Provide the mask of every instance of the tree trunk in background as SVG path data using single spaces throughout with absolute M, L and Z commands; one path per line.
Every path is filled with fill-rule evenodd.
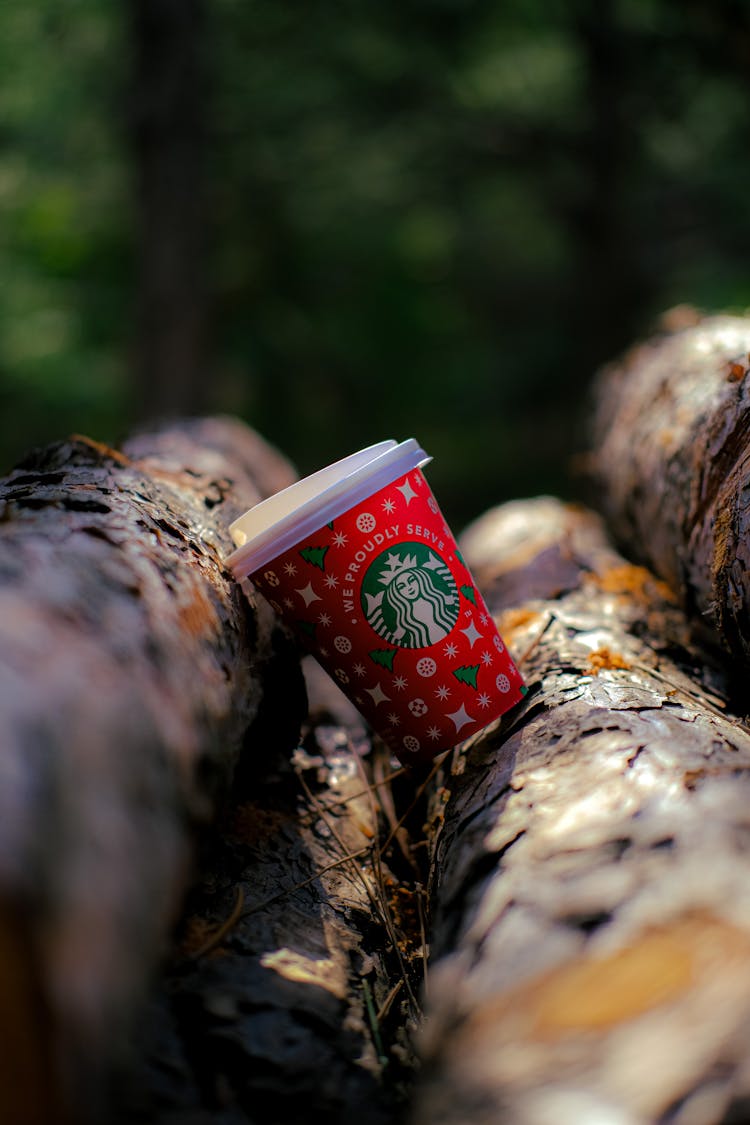
M 615 533 L 631 552 L 656 570 L 681 595 L 688 610 L 714 629 L 731 653 L 746 664 L 750 658 L 750 510 L 746 499 L 750 466 L 750 318 L 719 316 L 708 318 L 630 350 L 623 360 L 602 373 L 596 388 L 591 466 L 600 503 Z
M 433 856 L 433 956 L 423 1043 L 425 1065 L 412 1120 L 419 1125 L 490 1125 L 504 1119 L 522 1125 L 568 1125 L 609 1121 L 632 1125 L 663 1122 L 713 1125 L 732 1109 L 743 1121 L 750 1092 L 750 891 L 746 872 L 750 795 L 750 731 L 724 711 L 720 677 L 690 643 L 687 625 L 666 587 L 641 568 L 626 564 L 605 542 L 597 518 L 550 500 L 512 504 L 487 515 L 465 538 L 462 547 L 505 636 L 520 656 L 531 691 L 522 709 L 464 746 L 436 799 Z
M 274 737 L 289 748 L 295 741 L 306 703 L 296 654 L 264 602 L 248 603 L 221 563 L 231 545 L 227 525 L 245 508 L 294 479 L 290 466 L 246 427 L 231 420 L 210 419 L 135 438 L 119 452 L 80 437 L 33 453 L 0 484 L 0 951 L 0 1119 L 17 1125 L 58 1122 L 63 1117 L 61 1082 L 71 1099 L 72 1121 L 103 1120 L 100 1101 L 110 1066 L 166 939 L 187 881 L 192 829 L 206 822 L 230 784 L 242 740 L 261 713 L 266 683 L 283 683 L 284 704 L 274 716 Z M 264 752 L 259 731 L 246 748 L 250 755 Z
M 583 108 L 579 122 L 579 134 L 574 137 L 580 174 L 572 201 L 565 207 L 575 267 L 567 291 L 570 350 L 570 369 L 580 388 L 588 384 L 592 370 L 632 339 L 635 315 L 646 306 L 650 280 L 637 255 L 643 251 L 631 234 L 632 210 L 626 172 L 632 167 L 637 134 L 628 109 L 635 81 L 632 69 L 640 64 L 633 35 L 616 0 L 579 0 L 571 6 L 571 34 L 580 56 Z M 549 380 L 549 392 L 567 405 L 571 389 L 569 380 Z
M 198 413 L 211 406 L 209 392 L 211 372 L 209 346 L 208 228 L 205 185 L 207 76 L 206 51 L 207 16 L 204 0 L 128 0 L 132 68 L 130 110 L 137 216 L 136 272 L 135 415 L 151 419 Z

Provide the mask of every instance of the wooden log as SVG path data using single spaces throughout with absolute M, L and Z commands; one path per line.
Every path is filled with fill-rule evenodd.
M 73 1120 L 96 1119 L 108 1063 L 162 950 L 187 880 L 192 829 L 209 819 L 230 781 L 242 740 L 260 711 L 266 676 L 285 679 L 287 728 L 304 715 L 304 693 L 295 652 L 277 628 L 268 607 L 248 603 L 220 562 L 231 545 L 225 528 L 245 507 L 294 479 L 290 466 L 242 424 L 228 419 L 207 419 L 136 437 L 119 452 L 80 436 L 34 453 L 0 483 L 0 912 L 0 1058 L 13 1060 L 10 1071 L 0 1071 L 0 1119 L 16 1123 L 60 1120 L 66 1097 Z
M 703 1125 L 746 1118 L 750 1095 L 750 892 L 746 860 L 750 826 L 750 731 L 724 708 L 720 673 L 705 664 L 667 587 L 644 569 L 628 564 L 608 546 L 596 517 L 548 499 L 507 505 L 486 516 L 464 539 L 463 551 L 531 686 L 526 702 L 494 730 L 476 737 L 462 749 L 436 798 L 431 895 L 433 904 L 432 953 L 422 1045 L 424 1068 L 412 1118 L 413 1125 L 486 1125 L 502 1120 L 524 1125 L 642 1124 Z
M 630 553 L 654 569 L 678 591 L 690 613 L 711 626 L 731 653 L 746 664 L 750 656 L 750 508 L 747 503 L 748 467 L 750 460 L 750 318 L 714 316 L 678 328 L 635 348 L 601 375 L 596 386 L 591 463 L 600 503 L 612 528 Z
M 414 873 L 392 839 L 393 806 L 404 773 L 379 786 L 395 764 L 381 743 L 373 746 L 357 713 L 316 664 L 307 669 L 311 708 L 301 744 L 294 753 L 253 760 L 254 776 L 246 775 L 204 856 L 201 879 L 191 895 L 175 949 L 155 987 L 115 1095 L 110 1121 L 125 1125 L 147 1121 L 155 1125 L 237 1125 L 357 1121 L 365 1125 L 385 1125 L 395 1120 L 414 1061 L 408 1033 L 416 1025 L 422 965 L 419 913 L 413 894 Z

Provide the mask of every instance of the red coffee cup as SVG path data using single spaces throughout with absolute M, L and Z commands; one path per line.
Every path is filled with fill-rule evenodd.
M 430 459 L 412 438 L 404 442 L 386 441 L 360 451 L 300 481 L 254 507 L 230 526 L 237 548 L 225 561 L 239 581 L 248 577 L 352 701 L 374 729 L 405 764 L 426 761 L 485 727 L 515 705 L 527 691 L 421 471 Z

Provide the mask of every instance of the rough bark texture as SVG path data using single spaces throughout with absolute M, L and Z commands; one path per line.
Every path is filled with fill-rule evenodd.
M 681 594 L 689 611 L 713 626 L 731 653 L 746 662 L 750 659 L 750 511 L 747 500 L 750 465 L 750 318 L 719 316 L 705 319 L 634 348 L 621 361 L 603 373 L 596 389 L 592 466 L 607 520 L 629 552 L 652 567 Z
M 191 824 L 207 821 L 232 774 L 242 739 L 259 712 L 267 669 L 288 680 L 283 714 L 291 725 L 304 714 L 304 693 L 294 652 L 276 628 L 267 607 L 250 606 L 222 566 L 221 555 L 231 546 L 225 527 L 248 505 L 294 478 L 290 467 L 246 427 L 217 418 L 140 436 L 118 452 L 81 437 L 33 453 L 0 484 L 0 712 L 3 716 L 0 778 L 0 1054 L 9 1071 L 0 1073 L 0 1119 L 17 1122 L 58 1120 L 61 1082 L 75 1097 L 71 1115 L 79 1122 L 89 1108 L 96 1116 L 99 1081 L 163 945 L 186 881 Z
M 532 688 L 526 702 L 498 727 L 465 744 L 441 790 L 433 858 L 433 957 L 422 1046 L 426 1064 L 412 1119 L 417 1124 L 513 1121 L 515 1125 L 644 1125 L 648 1122 L 698 1125 L 747 1118 L 750 1107 L 750 885 L 746 876 L 750 823 L 750 732 L 724 711 L 720 674 L 705 665 L 667 588 L 643 569 L 627 564 L 607 546 L 596 518 L 549 500 L 502 507 L 486 517 L 464 539 L 465 554 Z
M 372 746 L 357 715 L 323 673 L 313 667 L 310 722 L 297 752 L 256 762 L 254 777 L 247 773 L 204 857 L 202 878 L 192 894 L 173 957 L 156 985 L 118 1095 L 117 1125 L 151 1122 L 160 1125 L 283 1125 L 358 1121 L 365 1125 L 392 1123 L 413 1061 L 407 1035 L 418 1017 L 415 994 L 422 971 L 418 914 L 413 893 L 397 882 L 398 873 L 413 883 L 414 873 L 391 843 L 382 862 L 376 852 L 386 841 L 394 796 L 390 784 L 368 792 L 367 782 L 393 769 L 385 748 Z

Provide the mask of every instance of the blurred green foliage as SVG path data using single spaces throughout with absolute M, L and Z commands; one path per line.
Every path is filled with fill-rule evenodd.
M 495 501 L 542 490 L 575 493 L 568 459 L 582 444 L 581 407 L 592 373 L 676 302 L 735 309 L 750 305 L 748 174 L 750 170 L 750 9 L 738 0 L 674 4 L 664 0 L 378 0 L 312 0 L 303 6 L 259 0 L 212 0 L 207 5 L 208 212 L 214 353 L 211 369 L 211 408 L 238 412 L 284 449 L 305 472 L 385 436 L 417 436 L 436 460 L 429 474 L 450 518 L 461 523 Z M 149 405 L 134 401 L 129 360 L 133 331 L 134 226 L 125 93 L 130 63 L 126 10 L 100 0 L 4 0 L 0 12 L 0 455 L 4 466 L 27 446 L 74 429 L 115 441 Z
M 117 429 L 124 399 L 129 285 L 126 160 L 115 109 L 122 56 L 117 21 L 110 5 L 97 0 L 75 0 L 63 6 L 48 0 L 35 0 L 31 5 L 14 0 L 0 5 L 0 464 L 3 469 L 29 445 L 77 430 L 112 434 Z

